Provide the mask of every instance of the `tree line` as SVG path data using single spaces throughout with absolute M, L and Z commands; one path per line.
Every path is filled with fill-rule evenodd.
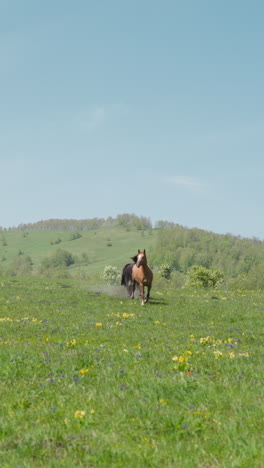
M 150 218 L 133 214 L 126 214 L 119 214 L 116 218 L 110 217 L 106 218 L 95 218 L 79 220 L 71 219 L 53 219 L 43 220 L 33 223 L 22 223 L 15 227 L 5 228 L 0 227 L 0 231 L 21 231 L 25 232 L 29 231 L 56 230 L 83 231 L 87 231 L 116 226 L 120 226 L 128 228 L 133 227 L 139 230 L 147 230 L 152 229 L 152 224 Z
M 189 229 L 181 227 L 160 229 L 156 243 L 151 252 L 151 259 L 153 264 L 157 266 L 167 263 L 171 269 L 186 274 L 193 265 L 197 265 L 207 268 L 220 270 L 226 276 L 231 277 L 235 277 L 241 274 L 247 274 L 258 267 L 264 267 L 264 242 L 256 239 L 249 239 L 243 238 L 229 234 L 216 234 L 196 228 Z

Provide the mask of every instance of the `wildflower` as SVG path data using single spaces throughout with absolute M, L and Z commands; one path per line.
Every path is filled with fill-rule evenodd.
M 165 405 L 169 404 L 166 402 L 168 401 L 163 400 L 165 399 L 160 399 L 159 402 Z
M 235 358 L 235 354 L 232 352 L 230 353 L 229 354 L 230 358 Z
M 127 313 L 123 313 L 123 318 L 126 318 L 133 317 L 134 319 L 135 315 L 136 314 L 130 313 L 132 314 Z
M 90 411 L 91 414 L 95 414 L 96 412 L 96 410 L 92 408 Z
M 200 344 L 206 344 L 210 342 L 211 341 L 211 337 L 209 336 L 208 336 L 204 338 L 200 338 Z
M 244 353 L 240 353 L 239 356 L 242 357 L 247 357 L 248 358 L 249 357 L 249 353 L 247 352 L 242 352 Z
M 76 339 L 71 340 L 69 343 L 66 343 L 70 346 L 75 346 L 77 343 Z
M 96 323 L 95 326 L 98 327 L 102 327 L 102 323 Z
M 83 376 L 84 375 L 92 369 L 88 368 L 85 368 L 87 369 L 81 369 L 80 372 Z
M 83 410 L 76 410 L 74 413 L 74 417 L 77 418 L 81 419 L 85 416 L 86 412 Z
M 185 363 L 186 362 L 186 358 L 185 357 L 181 355 L 181 357 L 180 355 L 178 359 L 179 363 Z
M 215 351 L 214 352 L 215 358 L 218 359 L 223 356 L 223 353 L 217 350 Z
M 123 349 L 123 352 L 127 353 L 129 351 L 127 349 Z

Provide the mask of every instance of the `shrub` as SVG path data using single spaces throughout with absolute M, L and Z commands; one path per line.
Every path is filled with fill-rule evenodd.
M 80 238 L 83 236 L 78 232 L 74 232 L 70 235 L 69 240 L 72 241 Z
M 73 257 L 71 253 L 67 251 L 62 249 L 58 249 L 54 254 L 49 257 L 44 258 L 41 263 L 41 267 L 40 268 L 41 272 L 48 269 L 61 268 L 69 267 L 71 265 L 75 263 L 74 257 Z
M 104 269 L 101 276 L 104 281 L 109 285 L 115 285 L 119 284 L 120 280 L 121 277 L 120 272 L 117 268 L 110 265 L 106 265 Z
M 185 284 L 186 287 L 203 288 L 213 288 L 223 279 L 223 275 L 219 270 L 215 269 L 209 269 L 203 266 L 193 265 L 188 272 L 188 276 L 187 280 Z
M 169 263 L 162 263 L 159 268 L 159 272 L 161 276 L 162 277 L 168 280 L 171 278 L 172 268 Z
M 235 290 L 233 289 L 255 290 L 263 290 L 264 288 L 264 266 L 258 266 L 252 270 L 247 274 L 243 274 L 239 275 L 236 279 L 233 279 L 230 283 L 230 289 Z
M 6 274 L 10 275 L 11 276 L 27 276 L 31 275 L 33 262 L 30 256 L 18 255 L 13 259 L 13 260 L 11 264 L 6 267 Z
M 62 242 L 61 238 L 58 237 L 56 240 L 52 240 L 50 241 L 50 245 L 56 245 L 61 243 Z

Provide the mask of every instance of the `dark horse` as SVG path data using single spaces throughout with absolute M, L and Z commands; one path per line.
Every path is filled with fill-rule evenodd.
M 142 253 L 139 249 L 136 261 L 132 268 L 132 293 L 131 298 L 134 299 L 134 293 L 136 284 L 140 285 L 139 286 L 141 299 L 142 299 L 142 305 L 149 301 L 150 292 L 152 285 L 153 278 L 153 274 L 147 263 L 147 258 L 145 249 Z M 144 292 L 144 288 L 147 287 L 147 295 L 145 299 Z
M 121 281 L 121 285 L 123 285 L 127 287 L 128 294 L 128 298 L 132 296 L 133 289 L 132 272 L 132 270 L 134 265 L 137 261 L 137 255 L 133 257 L 130 258 L 132 259 L 134 263 L 130 263 L 125 265 L 123 269 Z

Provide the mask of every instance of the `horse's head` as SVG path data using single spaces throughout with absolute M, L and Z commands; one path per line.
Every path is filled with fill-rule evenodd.
M 138 252 L 136 264 L 137 267 L 143 266 L 147 264 L 147 260 L 145 248 L 143 252 L 141 252 L 138 248 Z

